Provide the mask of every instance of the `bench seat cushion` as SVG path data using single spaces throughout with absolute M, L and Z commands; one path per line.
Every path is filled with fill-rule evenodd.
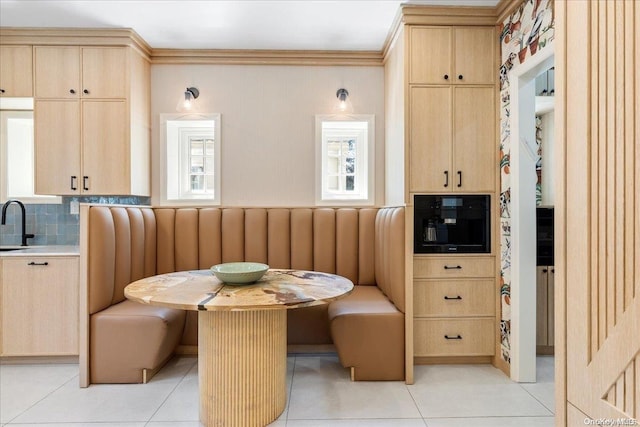
M 332 337 L 343 366 L 352 368 L 352 380 L 404 380 L 404 314 L 395 307 L 377 286 L 355 286 L 351 294 L 330 304 L 328 312 Z
M 143 379 L 142 369 L 152 370 L 162 365 L 172 354 L 182 335 L 185 321 L 185 311 L 181 310 L 147 305 L 125 300 L 91 316 L 90 369 L 91 383 L 141 383 Z

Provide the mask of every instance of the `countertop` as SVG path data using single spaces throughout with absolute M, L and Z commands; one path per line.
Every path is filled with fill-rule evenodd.
M 53 245 L 35 246 L 36 245 L 24 247 L 18 246 L 0 246 L 0 249 L 17 248 L 16 250 L 0 250 L 0 257 L 35 256 L 79 256 L 79 246 L 63 245 Z

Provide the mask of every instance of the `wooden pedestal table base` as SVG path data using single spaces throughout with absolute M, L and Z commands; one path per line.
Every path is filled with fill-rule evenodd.
M 198 312 L 198 358 L 200 401 L 200 420 L 207 427 L 242 427 L 265 426 L 277 418 L 284 409 L 286 401 L 286 363 L 287 309 L 325 304 L 353 291 L 353 282 L 341 276 L 314 271 L 270 269 L 260 280 L 252 284 L 239 286 L 223 283 L 207 270 L 175 272 L 145 278 L 129 284 L 124 291 L 126 298 L 140 303 Z
M 198 315 L 198 359 L 200 402 L 200 421 L 207 427 L 264 426 L 275 420 L 283 412 L 286 401 L 286 309 L 268 309 L 251 311 L 200 311 Z

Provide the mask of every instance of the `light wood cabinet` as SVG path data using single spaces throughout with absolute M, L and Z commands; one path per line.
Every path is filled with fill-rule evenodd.
M 35 64 L 35 135 L 36 193 L 60 195 L 131 195 L 148 196 L 150 192 L 150 117 L 149 82 L 150 70 L 148 61 L 130 47 L 35 46 L 34 50 Z
M 410 62 L 409 83 L 414 84 L 494 84 L 497 67 L 495 59 L 495 45 L 496 37 L 493 27 L 448 27 L 412 26 L 410 34 Z
M 495 352 L 495 319 L 496 307 L 495 260 L 494 256 L 414 256 L 413 270 L 414 284 L 414 356 L 422 358 L 443 357 L 458 357 L 493 356 Z
M 1 259 L 1 299 L 2 310 L 0 328 L 1 333 L 0 356 L 49 356 L 78 355 L 78 311 L 79 265 L 78 257 L 56 257 L 36 256 L 34 257 L 9 257 Z
M 555 270 L 554 266 L 537 266 L 537 290 L 536 298 L 537 302 L 536 319 L 536 341 L 538 354 L 553 354 L 554 350 L 554 341 L 555 337 L 554 332 L 555 325 L 554 316 L 554 282 Z
M 71 99 L 86 98 L 125 98 L 127 94 L 127 47 L 88 47 L 66 46 L 36 46 L 34 50 L 35 64 L 35 97 L 40 98 L 50 98 L 54 99 L 67 98 Z
M 497 149 L 494 118 L 495 102 L 495 88 L 491 86 L 446 86 L 428 87 L 419 86 L 411 88 L 410 135 L 410 192 L 495 192 L 495 175 L 497 168 Z
M 33 97 L 33 92 L 32 50 L 32 46 L 0 46 L 0 97 Z

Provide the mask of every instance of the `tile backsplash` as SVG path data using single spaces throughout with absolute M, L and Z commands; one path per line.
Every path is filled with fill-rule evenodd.
M 62 204 L 25 204 L 26 218 L 26 233 L 35 235 L 35 237 L 26 241 L 30 245 L 79 245 L 79 215 L 70 213 L 70 202 L 112 204 L 141 205 L 149 205 L 151 199 L 147 197 L 123 196 L 89 196 L 87 197 L 62 197 Z M 0 245 L 21 245 L 21 211 L 18 205 L 14 203 L 7 208 L 6 225 L 0 225 Z

